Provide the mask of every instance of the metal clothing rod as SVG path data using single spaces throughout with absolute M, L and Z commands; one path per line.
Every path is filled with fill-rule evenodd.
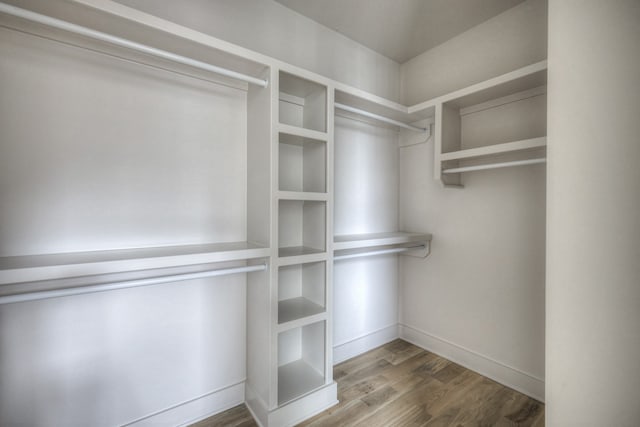
M 411 125 L 392 119 L 349 106 L 342 104 L 338 103 L 334 103 L 335 108 L 345 111 L 351 112 L 381 121 L 405 128 L 411 130 L 418 132 L 424 132 L 428 129 Z
M 4 296 L 0 297 L 0 305 L 53 298 L 115 290 L 138 287 L 147 286 L 179 281 L 250 272 L 263 271 L 267 269 L 267 264 L 260 264 L 258 265 L 213 270 L 165 276 L 159 276 L 141 279 L 80 287 L 30 292 L 20 294 Z
M 508 167 L 525 165 L 543 163 L 547 162 L 545 158 L 517 161 L 489 164 L 472 166 L 455 168 L 447 169 L 443 170 L 442 173 L 456 173 L 473 171 L 482 170 L 502 168 Z
M 263 87 L 268 85 L 267 81 L 190 58 L 145 45 L 68 22 L 30 11 L 2 3 L 0 3 L 0 13 L 3 13 L 66 31 L 74 33 L 94 39 L 148 54 L 175 62 L 187 65 Z
M 419 245 L 421 246 L 408 247 L 396 248 L 379 250 L 360 253 L 348 254 L 344 255 L 334 256 L 334 261 L 362 257 L 377 255 L 388 254 L 400 253 L 412 250 L 421 249 L 426 249 L 426 245 Z

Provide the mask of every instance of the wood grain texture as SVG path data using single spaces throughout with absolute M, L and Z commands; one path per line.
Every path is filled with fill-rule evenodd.
M 484 426 L 521 426 L 544 427 L 544 404 L 434 354 L 401 340 L 396 340 L 392 342 L 335 366 L 334 377 L 338 384 L 338 396 L 340 403 L 300 424 L 305 427 L 354 426 L 358 427 L 417 426 L 441 427 Z M 245 406 L 241 405 L 195 424 L 194 427 L 240 427 L 257 426 Z

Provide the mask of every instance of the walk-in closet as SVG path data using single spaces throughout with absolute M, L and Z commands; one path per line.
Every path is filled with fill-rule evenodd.
M 635 0 L 492 0 L 488 1 L 296 0 L 1 0 L 0 5 L 0 426 L 8 426 L 345 426 L 435 425 L 636 426 L 640 378 L 633 366 L 640 357 L 639 176 L 635 118 L 639 114 L 640 8 Z

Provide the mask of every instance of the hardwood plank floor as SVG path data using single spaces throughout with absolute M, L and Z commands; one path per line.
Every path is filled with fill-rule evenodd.
M 334 377 L 338 384 L 338 394 L 339 404 L 300 424 L 305 427 L 344 426 L 364 427 L 411 426 L 445 427 L 474 426 L 524 426 L 539 427 L 544 426 L 544 404 L 434 354 L 401 340 L 397 340 L 335 366 Z M 241 405 L 197 423 L 192 427 L 248 427 L 257 425 L 244 405 Z

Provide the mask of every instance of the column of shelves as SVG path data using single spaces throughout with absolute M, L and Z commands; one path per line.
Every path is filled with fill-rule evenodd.
M 288 408 L 296 408 L 296 417 L 301 419 L 335 402 L 336 396 L 326 392 L 326 387 L 336 387 L 332 380 L 330 349 L 330 296 L 331 260 L 329 256 L 330 240 L 330 171 L 332 135 L 328 110 L 329 94 L 326 86 L 280 70 L 278 80 L 279 96 L 277 121 L 275 125 L 277 140 L 273 142 L 278 153 L 273 156 L 276 164 L 277 176 L 274 201 L 277 229 L 277 256 L 275 260 L 274 282 L 277 298 L 277 323 L 275 327 L 275 339 L 277 343 L 277 408 L 289 414 Z

